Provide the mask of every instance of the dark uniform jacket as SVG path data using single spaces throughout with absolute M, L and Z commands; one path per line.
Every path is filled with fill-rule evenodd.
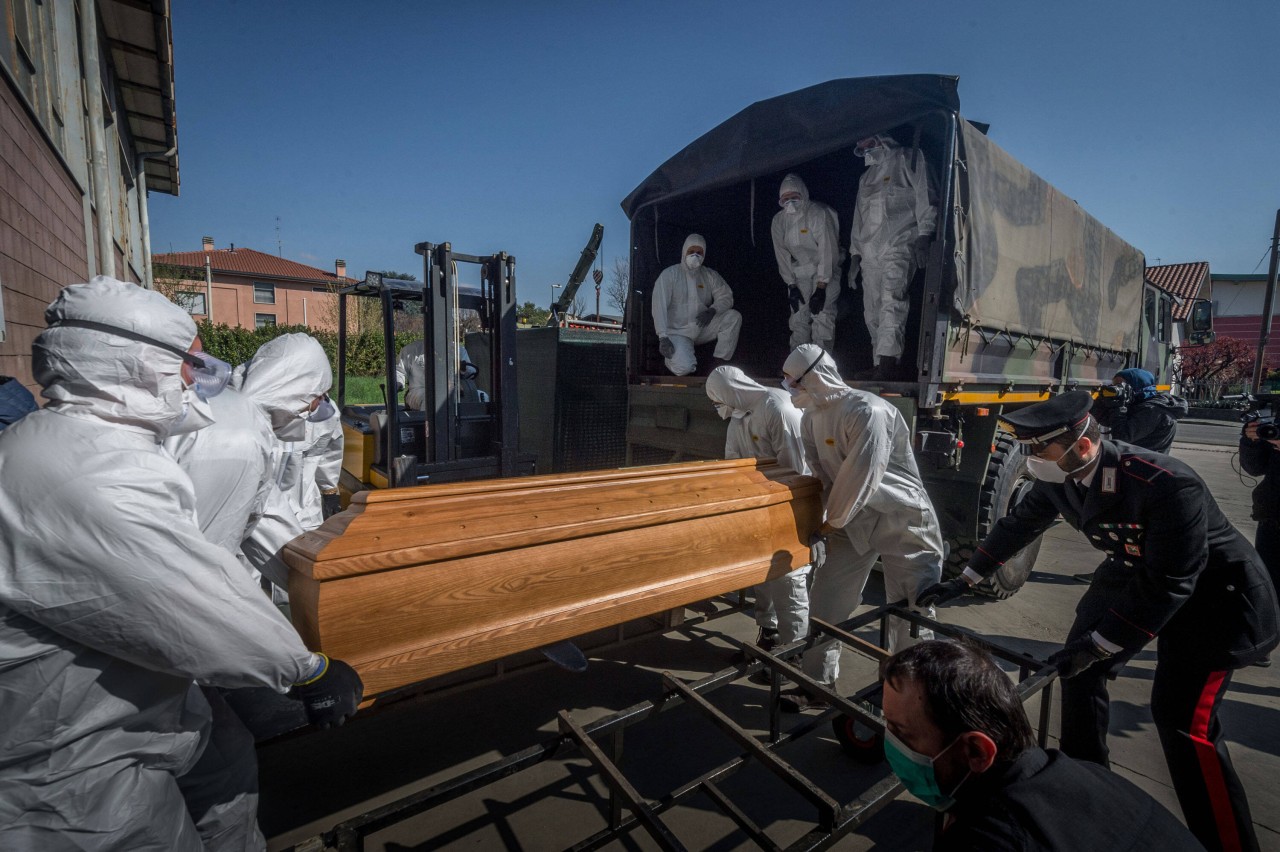
M 1280 521 L 1280 452 L 1267 441 L 1253 440 L 1242 436 L 1239 443 L 1239 453 L 1241 468 L 1249 475 L 1263 477 L 1262 481 L 1252 491 L 1252 519 L 1259 521 Z
M 1012 850 L 1136 852 L 1181 852 L 1204 848 L 1170 812 L 1135 785 L 1097 764 L 1073 760 L 1057 751 L 1033 748 L 1011 763 L 998 765 L 964 782 L 956 793 L 957 803 L 947 812 L 951 821 L 934 846 L 935 852 L 1008 852 Z
M 1148 399 L 1140 399 L 1130 403 L 1124 413 L 1117 413 L 1110 424 L 1112 440 L 1128 443 L 1160 453 L 1167 453 L 1175 438 L 1178 420 L 1188 412 L 1187 401 L 1166 393 L 1160 393 Z
M 1079 612 L 1102 637 L 1132 652 L 1160 634 L 1183 652 L 1214 668 L 1235 668 L 1261 659 L 1279 642 L 1276 592 L 1257 553 L 1227 520 L 1202 480 L 1180 460 L 1110 440 L 1102 442 L 1101 458 L 1086 495 L 1081 495 L 1078 484 L 1037 482 L 1011 512 L 999 521 L 969 561 L 972 569 L 985 577 L 1051 526 L 1059 515 L 1110 557 L 1097 573 L 1104 606 L 1092 612 Z

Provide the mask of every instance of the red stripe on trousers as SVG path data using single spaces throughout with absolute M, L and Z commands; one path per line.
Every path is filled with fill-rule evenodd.
M 1208 739 L 1210 722 L 1214 705 L 1226 675 L 1226 671 L 1210 672 L 1196 707 L 1189 733 L 1197 754 L 1223 849 L 1227 852 L 1235 852 L 1242 849 L 1235 817 L 1215 745 Z

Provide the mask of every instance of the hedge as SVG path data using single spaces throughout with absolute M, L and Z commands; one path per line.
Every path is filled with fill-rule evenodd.
M 322 345 L 333 369 L 337 370 L 338 333 L 299 325 L 278 325 L 252 329 L 198 321 L 197 326 L 204 350 L 230 364 L 237 365 L 249 360 L 263 344 L 283 334 L 302 333 L 312 336 Z M 385 368 L 385 349 L 381 333 L 366 332 L 350 337 L 347 342 L 347 375 L 383 376 Z M 409 332 L 396 333 L 396 352 L 413 341 L 421 339 L 421 335 Z

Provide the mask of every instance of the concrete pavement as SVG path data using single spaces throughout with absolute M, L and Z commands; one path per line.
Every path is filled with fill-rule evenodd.
M 340 729 L 276 743 L 260 748 L 263 826 L 274 850 L 311 835 L 341 820 L 547 739 L 556 732 L 555 712 L 566 708 L 580 723 L 659 695 L 663 670 L 690 679 L 730 666 L 735 640 L 754 638 L 754 623 L 744 614 L 735 614 L 694 627 L 639 640 L 594 658 L 584 676 L 544 667 L 457 692 L 406 701 Z M 395 850 L 456 849 L 563 849 L 604 826 L 605 788 L 583 759 L 576 757 L 548 762 L 380 833 L 365 848 Z M 973 630 L 993 641 L 1044 657 L 1060 647 L 1084 588 L 1071 575 L 1091 570 L 1101 560 L 1080 534 L 1061 524 L 1050 532 L 1028 585 L 1007 602 L 971 597 L 942 611 L 941 620 Z M 1280 852 L 1280 792 L 1271 783 L 1280 773 L 1280 666 L 1238 671 L 1221 713 L 1235 763 L 1246 784 L 1263 849 Z M 627 731 L 624 770 L 645 796 L 657 797 L 735 754 L 730 742 L 703 721 L 675 709 Z M 1154 670 L 1154 649 L 1142 652 L 1112 686 L 1112 757 L 1115 769 L 1179 813 L 1149 713 L 1150 679 Z M 1236 474 L 1233 456 L 1237 424 L 1195 429 L 1199 444 L 1176 443 L 1173 452 L 1204 477 L 1222 508 L 1247 537 L 1252 537 L 1248 481 Z M 722 788 L 781 844 L 794 840 L 814 818 L 811 809 L 765 771 L 747 767 Z M 826 726 L 785 750 L 786 757 L 841 802 L 852 800 L 888 771 L 885 766 L 863 767 L 845 757 Z M 929 848 L 934 815 L 904 795 L 835 848 L 843 850 L 909 850 Z M 689 848 L 727 850 L 755 848 L 709 803 L 696 798 L 668 813 L 667 821 Z M 740 681 L 715 693 L 715 703 L 747 727 L 767 728 L 762 706 L 768 690 Z M 845 651 L 841 690 L 852 692 L 876 676 L 870 661 Z M 642 830 L 606 849 L 654 848 Z M 878 575 L 867 588 L 867 605 L 884 601 Z M 1038 698 L 1027 706 L 1034 724 Z M 1056 741 L 1057 712 L 1050 729 Z

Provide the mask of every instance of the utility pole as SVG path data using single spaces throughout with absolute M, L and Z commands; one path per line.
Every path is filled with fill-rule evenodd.
M 1277 273 L 1280 266 L 1280 210 L 1277 210 L 1276 220 L 1273 236 L 1267 288 L 1264 303 L 1262 323 L 1254 369 L 1252 392 L 1256 394 L 1260 393 L 1264 374 L 1264 358 L 1271 331 L 1273 306 L 1277 283 Z

